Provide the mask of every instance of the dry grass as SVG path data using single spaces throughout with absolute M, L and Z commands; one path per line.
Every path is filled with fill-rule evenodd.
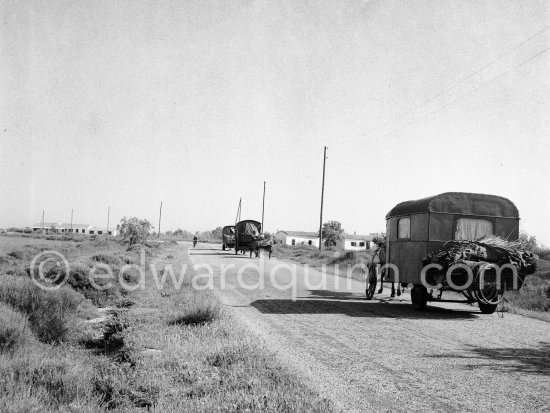
M 65 287 L 51 292 L 47 292 L 39 288 L 28 278 L 0 275 L 0 301 L 11 306 L 27 316 L 31 330 L 42 341 L 50 343 L 58 343 L 65 340 L 69 332 L 74 313 L 79 305 L 85 298 L 71 289 Z
M 334 249 L 324 250 L 320 251 L 315 247 L 305 245 L 291 246 L 276 244 L 273 249 L 273 253 L 275 257 L 292 261 L 315 268 L 321 268 L 324 264 L 328 272 L 342 276 L 349 277 L 360 281 L 364 281 L 367 270 L 367 265 L 370 261 L 374 250 L 360 251 L 345 251 Z
M 541 314 L 547 313 L 543 318 L 550 321 L 550 261 L 541 258 L 538 262 L 538 268 L 536 273 L 526 277 L 525 282 L 520 290 L 507 292 L 505 297 L 506 301 L 504 305 L 505 310 L 531 316 L 535 315 L 539 319 Z

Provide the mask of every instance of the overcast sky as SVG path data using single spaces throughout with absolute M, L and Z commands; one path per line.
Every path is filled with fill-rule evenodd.
M 0 127 L 1 139 L 0 178 L 0 227 L 38 223 L 44 209 L 46 221 L 68 221 L 74 207 L 74 222 L 105 226 L 107 207 L 111 206 L 111 224 L 125 215 L 148 218 L 157 226 L 159 202 L 164 201 L 162 229 L 207 230 L 234 222 L 238 201 L 243 198 L 242 218 L 261 219 L 263 180 L 267 181 L 265 228 L 314 231 L 318 229 L 323 146 L 328 146 L 324 218 L 340 221 L 347 232 L 367 233 L 385 230 L 385 215 L 396 203 L 449 191 L 490 193 L 510 198 L 520 210 L 522 228 L 550 246 L 549 145 L 550 117 L 550 15 L 547 1 L 112 1 L 69 1 L 4 1 L 0 3 Z

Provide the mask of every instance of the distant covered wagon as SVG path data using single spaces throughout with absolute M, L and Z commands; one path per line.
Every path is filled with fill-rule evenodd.
M 222 249 L 225 250 L 228 248 L 234 248 L 235 246 L 235 226 L 225 226 L 222 230 Z
M 252 220 L 245 220 L 238 222 L 235 226 L 235 253 L 249 251 L 251 250 L 252 242 L 261 235 L 261 226 L 260 222 Z
M 260 222 L 252 220 L 244 220 L 239 222 L 235 226 L 235 253 L 250 251 L 251 258 L 254 251 L 257 257 L 261 249 L 267 250 L 269 253 L 269 257 L 271 257 L 272 247 L 272 239 L 266 239 L 262 234 L 262 230 Z
M 495 311 L 500 297 L 505 290 L 521 287 L 524 276 L 534 270 L 534 256 L 523 249 L 517 241 L 519 236 L 519 212 L 511 201 L 503 197 L 482 194 L 449 192 L 417 200 L 402 202 L 390 210 L 386 217 L 386 242 L 378 252 L 380 263 L 386 265 L 382 275 L 388 281 L 413 284 L 411 297 L 414 307 L 421 310 L 432 297 L 427 290 L 439 290 L 439 300 L 443 290 L 460 291 L 465 295 L 468 302 L 478 302 L 482 312 L 491 313 Z M 367 281 L 367 298 L 373 297 L 376 281 L 372 264 Z

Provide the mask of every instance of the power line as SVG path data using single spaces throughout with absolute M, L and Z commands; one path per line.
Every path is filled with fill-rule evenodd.
M 386 133 L 382 136 L 386 136 L 399 131 L 403 129 L 407 126 L 425 118 L 445 108 L 470 95 L 480 89 L 486 86 L 494 81 L 499 79 L 504 76 L 541 55 L 549 50 L 550 48 L 546 48 L 538 53 L 523 61 L 519 64 L 506 71 L 473 89 L 467 93 L 445 104 L 440 106 L 434 110 L 422 116 L 407 122 L 399 128 Z
M 431 102 L 446 93 L 452 90 L 461 84 L 475 76 L 487 68 L 510 54 L 528 42 L 541 34 L 550 28 L 550 24 L 533 35 L 521 42 L 511 49 L 478 69 L 474 72 L 455 83 L 451 86 L 441 91 L 420 103 L 398 116 L 386 122 L 370 131 L 371 133 L 383 128 L 389 124 L 406 116 L 421 107 Z

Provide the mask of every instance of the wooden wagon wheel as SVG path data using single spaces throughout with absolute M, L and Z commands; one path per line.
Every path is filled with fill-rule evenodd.
M 370 300 L 373 296 L 375 292 L 376 288 L 377 280 L 376 266 L 374 262 L 371 262 L 371 263 L 368 268 L 368 274 L 366 280 L 366 288 L 365 292 L 367 301 L 368 300 Z

